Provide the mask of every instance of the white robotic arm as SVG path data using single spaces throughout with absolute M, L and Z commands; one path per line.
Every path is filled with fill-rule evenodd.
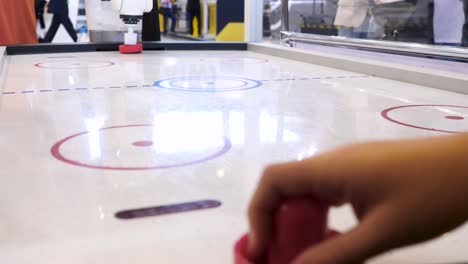
M 113 9 L 117 11 L 120 11 L 122 7 L 123 0 L 112 0 L 111 3 Z
M 143 14 L 149 12 L 153 9 L 153 0 L 111 0 L 112 5 L 113 9 L 119 12 L 121 18 L 128 29 L 128 33 L 125 34 L 125 45 L 135 45 L 137 41 L 137 37 L 134 32 L 134 28 L 138 23 L 139 21 L 143 19 Z
M 147 13 L 152 11 L 153 7 L 153 1 L 151 0 L 147 1 L 146 0 L 145 12 Z

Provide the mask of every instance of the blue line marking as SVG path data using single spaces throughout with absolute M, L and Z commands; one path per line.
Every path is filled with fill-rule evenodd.
M 27 91 L 23 91 L 20 93 L 34 93 L 34 91 L 30 90 L 25 90 Z
M 16 94 L 16 92 L 4 92 L 2 93 L 7 95 L 10 94 Z
M 52 92 L 54 90 L 41 90 L 38 92 Z

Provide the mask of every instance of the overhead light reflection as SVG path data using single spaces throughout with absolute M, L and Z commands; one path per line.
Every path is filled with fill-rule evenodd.
M 245 113 L 236 111 L 231 111 L 229 114 L 229 134 L 232 144 L 240 145 L 238 144 L 244 144 L 245 140 Z
M 224 145 L 223 117 L 221 112 L 169 112 L 155 115 L 153 123 L 153 133 L 152 138 L 156 152 L 165 153 L 186 153 L 197 152 L 212 148 L 219 148 Z
M 178 64 L 176 63 L 180 62 L 175 58 L 169 58 L 171 57 L 165 59 L 165 63 L 169 66 L 174 66 Z
M 274 117 L 269 114 L 266 110 L 261 110 L 260 117 L 260 139 L 261 143 L 276 143 L 277 139 L 278 127 L 278 122 L 277 117 Z
M 304 154 L 302 153 L 298 153 L 297 156 L 297 160 L 299 161 L 303 160 L 304 156 Z
M 285 142 L 296 142 L 300 141 L 300 136 L 293 132 L 287 129 L 284 129 L 283 132 L 283 139 L 281 139 Z
M 70 85 L 74 85 L 76 83 L 72 75 L 70 75 L 69 74 L 68 79 Z
M 100 207 L 98 208 L 99 212 L 99 217 L 102 221 L 105 217 L 104 211 L 102 207 Z
M 100 158 L 102 154 L 101 151 L 100 133 L 100 129 L 104 126 L 105 119 L 102 117 L 97 117 L 93 118 L 86 118 L 85 121 L 86 130 L 88 131 L 88 144 L 91 158 L 96 159 Z
M 308 156 L 312 156 L 317 153 L 318 149 L 317 147 L 313 146 L 311 146 L 307 152 Z

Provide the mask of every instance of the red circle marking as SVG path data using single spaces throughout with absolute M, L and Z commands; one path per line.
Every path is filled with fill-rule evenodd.
M 131 144 L 134 146 L 139 147 L 148 147 L 153 145 L 155 143 L 152 141 L 137 141 Z
M 224 154 L 231 149 L 232 145 L 231 141 L 226 137 L 224 139 L 224 144 L 221 149 L 214 153 L 196 160 L 172 164 L 157 165 L 153 166 L 139 167 L 128 167 L 106 166 L 101 166 L 97 165 L 89 164 L 68 158 L 63 155 L 60 151 L 61 146 L 68 141 L 77 137 L 90 133 L 89 131 L 85 131 L 67 137 L 59 141 L 52 146 L 51 151 L 52 156 L 57 159 L 68 164 L 76 166 L 94 169 L 111 170 L 121 170 L 125 171 L 140 170 L 147 170 L 162 169 L 175 168 L 193 165 L 208 161 L 219 157 Z M 141 125 L 132 125 L 116 126 L 101 128 L 100 131 L 113 129 L 133 127 L 151 127 L 154 125 L 146 124 Z
M 405 108 L 420 107 L 448 107 L 459 108 L 468 109 L 468 107 L 466 106 L 444 105 L 407 105 L 403 106 L 398 106 L 387 109 L 381 112 L 382 117 L 391 122 L 401 125 L 409 127 L 414 128 L 431 131 L 441 132 L 448 133 L 463 133 L 459 131 L 453 131 L 438 129 L 419 126 L 414 125 L 402 122 L 392 118 L 389 115 L 392 111 Z M 446 118 L 456 120 L 461 120 L 465 118 L 458 116 L 457 116 L 446 116 Z
M 448 119 L 453 120 L 464 120 L 464 117 L 458 116 L 447 116 L 444 118 Z
M 109 67 L 115 65 L 115 63 L 114 62 L 106 61 L 84 60 L 59 60 L 55 61 L 49 61 L 35 64 L 34 66 L 39 68 L 58 69 L 63 69 L 67 70 L 70 69 L 83 69 L 96 68 L 100 68 Z M 55 63 L 59 62 L 57 63 L 63 62 L 70 62 L 72 66 L 77 64 L 75 63 L 79 63 L 80 66 L 82 61 L 83 62 L 94 62 L 103 63 L 106 65 L 98 66 L 92 66 L 72 67 L 68 68 L 64 67 L 61 67 L 45 66 L 45 64 Z

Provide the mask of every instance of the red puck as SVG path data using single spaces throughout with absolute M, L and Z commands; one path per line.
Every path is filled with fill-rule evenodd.
M 119 45 L 119 52 L 123 54 L 141 53 L 143 50 L 143 45 L 140 43 L 139 43 L 135 45 Z
M 254 262 L 248 259 L 247 254 L 248 239 L 248 235 L 246 234 L 235 244 L 234 251 L 234 263 L 237 264 L 255 264 Z
M 285 202 L 277 209 L 275 216 L 274 236 L 269 248 L 268 257 L 268 264 L 286 264 L 290 263 L 301 253 L 309 247 L 322 241 L 326 238 L 327 230 L 328 210 L 328 206 L 318 200 L 309 198 L 302 198 L 292 199 Z
M 305 250 L 309 247 L 326 239 L 339 235 L 339 233 L 335 231 L 327 229 L 328 213 L 328 205 L 310 197 L 298 198 L 289 200 L 283 203 L 276 211 L 274 221 L 274 233 L 266 256 L 267 262 L 258 262 L 260 263 L 275 264 L 289 264 Z M 235 264 L 253 264 L 258 263 L 254 261 L 248 259 L 247 254 L 248 236 L 244 235 L 235 245 Z

